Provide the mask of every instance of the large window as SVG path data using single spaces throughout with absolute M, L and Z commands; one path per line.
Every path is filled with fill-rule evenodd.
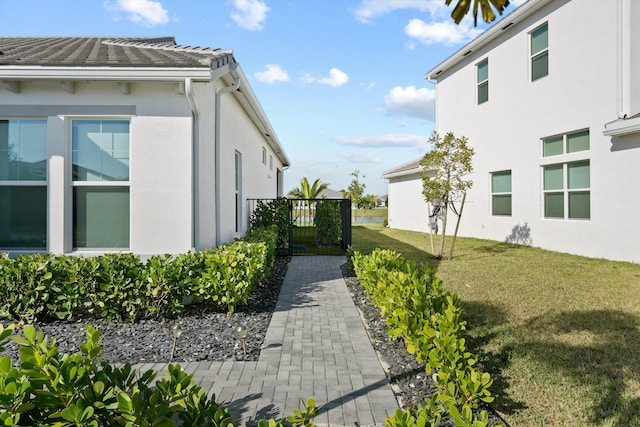
M 543 166 L 544 194 L 544 217 L 549 218 L 590 219 L 590 161 L 583 161 Z
M 46 172 L 47 168 L 46 127 L 46 120 L 0 120 L 0 249 L 47 249 L 47 191 Z
M 534 81 L 548 75 L 549 71 L 548 62 L 548 24 L 546 23 L 539 27 L 532 32 L 531 32 L 530 36 L 531 73 L 531 80 Z
M 488 101 L 489 95 L 489 85 L 488 76 L 489 70 L 488 59 L 486 59 L 477 64 L 477 103 L 481 104 Z
M 512 203 L 511 170 L 505 171 L 495 172 L 491 174 L 491 185 L 492 207 L 492 215 L 497 216 L 511 216 L 512 212 Z
M 108 249 L 125 249 L 129 247 L 130 200 L 129 195 L 129 161 L 130 151 L 129 120 L 73 120 L 72 125 L 72 165 L 73 187 L 73 248 Z

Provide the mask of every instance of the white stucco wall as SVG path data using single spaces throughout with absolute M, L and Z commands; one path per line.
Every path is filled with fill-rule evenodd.
M 422 196 L 422 182 L 420 174 L 412 174 L 389 179 L 388 192 L 388 224 L 390 228 L 427 232 L 429 231 L 428 222 L 428 212 L 427 205 Z
M 438 75 L 437 94 L 437 128 L 441 134 L 451 130 L 458 136 L 466 136 L 476 151 L 474 159 L 473 187 L 468 195 L 459 235 L 504 241 L 515 227 L 528 225 L 533 245 L 559 251 L 620 260 L 640 261 L 639 189 L 633 183 L 639 179 L 640 136 L 613 138 L 603 136 L 604 124 L 617 119 L 616 27 L 616 6 L 597 8 L 579 1 L 556 1 L 523 22 L 514 25 L 488 47 L 469 54 L 464 63 Z M 577 160 L 590 160 L 591 217 L 587 220 L 557 219 L 543 218 L 542 165 Z M 542 158 L 541 138 L 589 128 L 590 150 L 548 158 Z M 529 73 L 529 32 L 548 21 L 549 47 L 549 75 L 531 83 Z M 490 173 L 503 170 L 512 170 L 512 217 L 491 216 Z M 476 63 L 489 58 L 489 101 L 480 105 L 476 102 Z M 631 79 L 638 82 L 640 75 L 634 75 Z

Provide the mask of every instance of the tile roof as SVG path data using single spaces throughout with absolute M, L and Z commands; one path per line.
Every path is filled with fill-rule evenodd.
M 401 173 L 402 172 L 414 171 L 421 168 L 420 163 L 423 157 L 419 158 L 399 166 L 392 169 L 388 170 L 383 173 L 383 177 L 388 175 Z
M 27 66 L 114 67 L 206 68 L 215 69 L 230 63 L 236 63 L 232 51 L 215 48 L 207 48 L 177 45 L 174 37 L 0 37 L 0 65 Z

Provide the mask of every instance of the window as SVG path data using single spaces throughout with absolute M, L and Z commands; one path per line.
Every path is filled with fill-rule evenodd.
M 492 215 L 497 216 L 511 216 L 512 212 L 511 177 L 511 170 L 503 171 L 491 173 L 491 184 L 492 206 Z
M 47 249 L 47 179 L 46 174 L 47 164 L 46 129 L 47 124 L 46 120 L 0 120 L 0 249 Z
M 72 167 L 73 189 L 73 247 L 87 249 L 125 249 L 129 247 L 130 225 L 129 169 L 130 147 L 129 120 L 73 120 L 72 125 Z
M 269 168 L 272 172 L 273 170 L 273 157 L 271 154 L 269 157 Z
M 267 163 L 267 151 L 265 147 L 263 147 L 262 152 L 262 162 L 265 166 Z
M 548 24 L 546 23 L 530 33 L 531 43 L 531 80 L 534 81 L 548 75 Z
M 563 160 L 562 156 L 573 155 L 566 161 L 543 166 L 544 218 L 590 219 L 590 161 L 586 159 L 575 159 L 574 153 L 578 153 L 588 151 L 590 147 L 589 130 L 587 129 L 542 139 L 542 157 L 558 157 Z
M 242 214 L 242 196 L 241 192 L 242 184 L 242 154 L 236 151 L 235 154 L 234 169 L 235 183 L 234 188 L 235 186 L 235 231 L 240 233 L 240 229 Z
M 488 69 L 488 58 L 477 64 L 477 103 L 481 104 L 488 101 L 489 95 Z
M 567 211 L 569 219 L 590 219 L 590 161 L 583 161 L 544 166 L 543 170 L 544 190 L 544 214 L 546 218 L 565 218 L 565 211 Z M 564 208 L 568 205 L 568 210 Z
M 543 157 L 547 157 L 589 150 L 590 146 L 589 137 L 589 130 L 587 129 L 567 134 L 545 138 L 543 140 Z

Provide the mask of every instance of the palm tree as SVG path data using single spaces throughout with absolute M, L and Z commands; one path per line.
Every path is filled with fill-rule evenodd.
M 300 182 L 301 186 L 293 189 L 290 194 L 293 198 L 306 199 L 311 199 L 320 198 L 320 193 L 327 188 L 329 184 L 323 183 L 318 179 L 315 180 L 311 186 L 308 180 L 306 177 L 303 177 Z

